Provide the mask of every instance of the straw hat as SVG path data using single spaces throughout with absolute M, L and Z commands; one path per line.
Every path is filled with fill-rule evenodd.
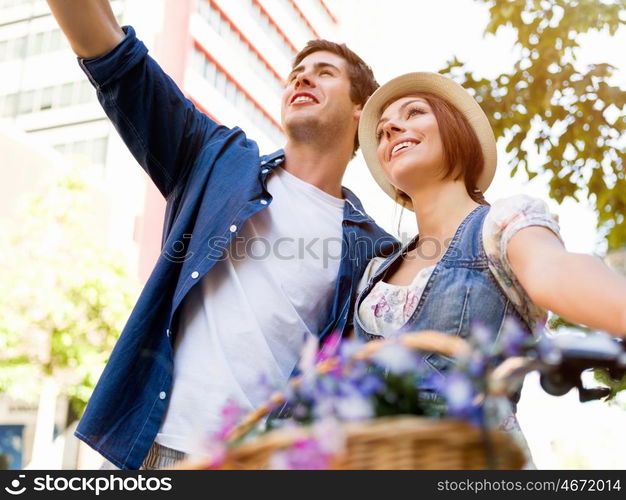
M 497 159 L 495 138 L 487 117 L 473 97 L 460 85 L 451 79 L 439 74 L 424 72 L 407 73 L 393 79 L 379 88 L 368 100 L 361 115 L 359 126 L 359 140 L 365 160 L 374 178 L 380 186 L 392 199 L 396 200 L 396 191 L 394 187 L 386 178 L 377 158 L 377 150 L 376 129 L 384 106 L 393 100 L 416 93 L 426 92 L 438 96 L 454 106 L 457 110 L 463 114 L 477 135 L 484 157 L 484 169 L 477 183 L 477 188 L 484 193 L 489 186 L 495 173 Z

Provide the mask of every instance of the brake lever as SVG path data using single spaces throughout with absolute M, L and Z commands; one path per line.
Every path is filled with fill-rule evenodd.
M 542 364 L 540 380 L 541 387 L 549 394 L 561 397 L 574 387 L 578 389 L 580 402 L 585 402 L 603 398 L 611 394 L 611 389 L 602 387 L 592 388 L 585 388 L 582 384 L 581 376 L 584 371 L 594 368 L 603 368 L 607 369 L 611 377 L 618 380 L 626 374 L 626 354 L 621 341 L 604 334 L 596 334 L 591 336 L 581 337 L 570 335 L 563 335 L 555 337 L 551 340 L 549 349 L 540 354 Z

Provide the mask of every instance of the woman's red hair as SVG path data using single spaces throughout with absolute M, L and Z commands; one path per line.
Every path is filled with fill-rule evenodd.
M 443 99 L 430 93 L 417 93 L 410 96 L 421 97 L 428 103 L 436 118 L 442 143 L 446 167 L 444 178 L 452 177 L 456 180 L 463 178 L 469 196 L 479 204 L 488 204 L 481 193 L 477 188 L 477 182 L 484 168 L 484 158 L 478 138 L 465 117 L 453 106 Z M 412 202 L 406 194 L 399 191 L 398 195 L 401 203 Z

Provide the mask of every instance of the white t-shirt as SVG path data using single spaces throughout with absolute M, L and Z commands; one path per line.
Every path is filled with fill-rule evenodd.
M 307 335 L 316 335 L 326 324 L 341 258 L 343 209 L 344 200 L 336 198 L 290 174 L 282 168 L 277 168 L 268 180 L 267 189 L 273 198 L 270 206 L 249 218 L 227 252 L 190 292 L 183 302 L 175 346 L 173 383 L 170 403 L 156 441 L 161 445 L 191 454 L 201 453 L 199 442 L 221 427 L 221 411 L 229 401 L 234 401 L 245 411 L 251 411 L 267 400 L 267 388 L 258 383 L 262 376 L 271 387 L 279 388 L 284 385 L 295 366 Z

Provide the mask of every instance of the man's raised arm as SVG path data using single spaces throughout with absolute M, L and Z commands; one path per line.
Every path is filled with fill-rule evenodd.
M 109 0 L 82 0 L 78 2 L 74 0 L 47 0 L 53 14 L 69 42 L 74 52 L 81 58 L 91 58 L 99 56 L 114 48 L 124 37 L 124 33 L 117 22 L 110 5 Z
M 108 0 L 47 0 L 53 13 L 79 59 L 79 64 L 97 90 L 98 100 L 136 160 L 144 169 L 166 199 L 177 185 L 182 185 L 204 146 L 215 141 L 219 136 L 225 138 L 231 130 L 218 124 L 196 109 L 194 105 L 181 91 L 176 84 L 148 54 L 148 49 L 136 36 L 134 29 L 129 26 L 122 30 L 116 20 Z

